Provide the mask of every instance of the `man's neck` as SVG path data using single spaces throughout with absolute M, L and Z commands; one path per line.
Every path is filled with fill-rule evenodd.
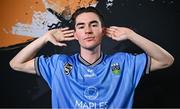
M 92 64 L 99 59 L 99 58 L 101 54 L 101 52 L 100 47 L 96 47 L 98 48 L 92 50 L 82 49 L 81 50 L 80 54 L 83 59 L 89 63 Z

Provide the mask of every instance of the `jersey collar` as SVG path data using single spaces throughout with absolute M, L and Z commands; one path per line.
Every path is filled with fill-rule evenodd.
M 78 57 L 79 61 L 87 66 L 94 66 L 98 64 L 103 60 L 104 55 L 101 51 L 100 57 L 93 63 L 92 64 L 88 62 L 84 59 L 83 59 L 79 53 Z

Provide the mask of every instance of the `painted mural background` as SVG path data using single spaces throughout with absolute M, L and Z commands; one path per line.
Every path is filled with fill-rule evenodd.
M 93 6 L 103 13 L 105 18 L 106 26 L 115 25 L 128 27 L 149 39 L 157 43 L 170 52 L 175 58 L 175 62 L 173 66 L 167 69 L 161 70 L 143 77 L 139 85 L 135 94 L 135 100 L 134 107 L 180 107 L 179 101 L 180 95 L 179 85 L 180 81 L 179 65 L 180 65 L 180 56 L 178 36 L 180 36 L 180 6 L 176 0 L 0 0 L 0 84 L 1 88 L 0 93 L 0 107 L 51 107 L 50 92 L 45 82 L 40 78 L 36 76 L 23 73 L 12 70 L 9 66 L 9 61 L 25 46 L 35 39 L 42 36 L 46 32 L 51 29 L 62 27 L 69 26 L 70 22 L 70 18 L 72 14 L 77 8 L 85 6 Z M 110 40 L 112 39 L 104 38 L 102 47 L 104 52 L 110 54 L 118 51 L 137 52 L 143 52 L 130 42 L 129 41 L 117 42 Z M 71 54 L 79 51 L 77 42 L 68 42 L 68 48 L 58 48 L 49 43 L 40 51 L 38 55 L 44 54 L 49 55 L 56 53 L 64 53 Z
M 63 21 L 64 20 L 68 20 L 71 15 L 77 8 L 85 6 L 90 6 L 88 5 L 94 6 L 97 4 L 97 0 L 1 0 L 0 3 L 1 5 L 0 10 L 1 14 L 0 23 L 0 36 L 1 34 L 0 41 L 0 47 L 6 47 L 12 45 L 13 45 L 24 42 L 33 38 L 39 37 L 43 35 L 44 33 L 48 31 L 49 28 L 53 26 L 53 24 L 57 24 L 58 22 L 62 23 Z M 64 19 L 59 19 L 55 14 L 54 16 L 55 12 Z

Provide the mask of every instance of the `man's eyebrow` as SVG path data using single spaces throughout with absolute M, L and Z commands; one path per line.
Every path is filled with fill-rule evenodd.
M 85 25 L 85 23 L 77 23 L 76 26 L 83 25 Z
M 98 23 L 98 21 L 94 20 L 89 23 L 89 24 Z M 83 25 L 85 25 L 85 23 L 81 22 L 83 23 L 79 22 L 81 23 L 77 23 L 76 26 Z
M 94 23 L 98 23 L 98 21 L 94 20 L 90 22 L 90 24 Z

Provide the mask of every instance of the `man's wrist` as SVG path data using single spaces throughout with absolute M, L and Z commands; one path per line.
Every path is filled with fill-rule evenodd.
M 136 37 L 138 34 L 134 32 L 134 31 L 129 29 L 128 32 L 127 37 L 128 35 L 128 39 L 132 41 L 134 37 Z
M 47 37 L 43 36 L 37 39 L 41 42 L 42 42 L 43 45 L 47 43 L 48 41 Z

